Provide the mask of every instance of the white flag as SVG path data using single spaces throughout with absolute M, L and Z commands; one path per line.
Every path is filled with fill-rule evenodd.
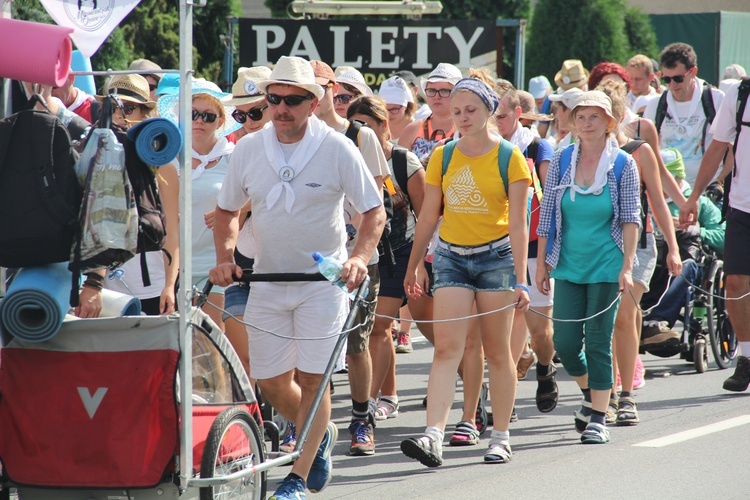
M 84 56 L 91 57 L 125 16 L 138 4 L 141 0 L 40 0 L 47 12 L 58 25 L 68 27 L 75 30 L 70 36 L 76 46 Z

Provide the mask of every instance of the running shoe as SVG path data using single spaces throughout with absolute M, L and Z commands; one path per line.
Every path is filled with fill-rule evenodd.
M 298 476 L 290 474 L 282 480 L 275 492 L 270 498 L 269 500 L 303 500 L 306 498 L 305 489 L 305 483 L 303 479 Z
M 325 434 L 315 458 L 312 464 L 307 480 L 307 486 L 310 491 L 314 493 L 322 492 L 332 478 L 332 468 L 331 452 L 338 436 L 338 431 L 336 426 L 333 422 L 329 422 Z
M 395 352 L 398 353 L 409 353 L 413 352 L 413 349 L 410 338 L 410 334 L 407 332 L 399 332 L 396 343 Z
M 638 355 L 636 359 L 635 371 L 633 381 L 633 389 L 640 389 L 646 385 L 645 376 L 645 368 L 641 359 Z
M 418 438 L 409 438 L 401 442 L 401 450 L 407 457 L 415 459 L 427 467 L 437 467 L 443 464 L 442 451 L 442 444 L 433 434 L 426 434 Z
M 750 385 L 750 358 L 740 355 L 737 359 L 737 363 L 735 371 L 733 375 L 725 380 L 723 384 L 723 389 L 735 392 L 744 392 Z
M 352 422 L 349 427 L 351 442 L 350 451 L 350 455 L 355 456 L 367 456 L 375 454 L 374 432 L 372 426 L 367 422 L 362 420 L 353 422 Z
M 289 421 L 287 432 L 282 442 L 279 447 L 279 452 L 286 454 L 293 452 L 296 445 L 296 427 Z

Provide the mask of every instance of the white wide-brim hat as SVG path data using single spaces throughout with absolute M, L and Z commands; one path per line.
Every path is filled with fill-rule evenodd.
M 454 85 L 463 78 L 461 71 L 454 65 L 447 63 L 439 63 L 437 67 L 429 74 L 427 78 L 421 78 L 420 82 L 421 84 L 421 91 L 424 93 L 427 82 L 446 82 Z
M 271 74 L 271 69 L 265 66 L 258 66 L 249 68 L 243 67 L 238 70 L 238 77 L 232 87 L 232 94 L 221 102 L 227 105 L 238 106 L 256 103 L 265 99 L 265 94 L 261 92 L 257 85 L 259 81 L 267 80 Z
M 316 83 L 314 71 L 309 61 L 299 57 L 282 56 L 278 61 L 267 80 L 258 81 L 256 85 L 261 92 L 267 93 L 267 87 L 276 84 L 295 86 L 303 89 L 313 94 L 316 98 L 321 99 L 324 94 L 324 90 L 322 86 Z
M 336 82 L 340 84 L 343 83 L 354 87 L 363 95 L 371 97 L 375 95 L 367 84 L 362 74 L 357 69 L 350 67 L 336 76 Z
M 234 120 L 231 115 L 234 110 L 234 106 L 226 105 L 222 100 L 232 95 L 222 91 L 215 83 L 214 83 L 201 78 L 192 80 L 192 98 L 200 94 L 206 94 L 215 97 L 223 107 L 225 112 L 224 123 L 214 134 L 218 137 L 223 137 L 239 129 L 242 125 Z M 179 93 L 163 95 L 157 102 L 160 116 L 179 124 Z

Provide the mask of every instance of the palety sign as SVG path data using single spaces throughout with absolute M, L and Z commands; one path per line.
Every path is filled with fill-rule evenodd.
M 427 73 L 441 62 L 449 62 L 463 69 L 475 66 L 486 66 L 495 69 L 495 21 L 354 21 L 251 19 L 240 19 L 240 66 L 272 65 L 283 55 L 324 61 L 334 68 L 345 65 L 355 67 L 363 73 L 369 86 L 377 86 L 397 70 L 409 70 L 418 75 Z

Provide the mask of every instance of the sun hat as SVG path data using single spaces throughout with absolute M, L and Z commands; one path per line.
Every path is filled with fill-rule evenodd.
M 683 159 L 680 151 L 674 148 L 666 148 L 660 150 L 660 152 L 666 168 L 674 176 L 684 179 L 686 175 Z
M 551 85 L 549 81 L 546 76 L 541 75 L 531 78 L 529 82 L 529 92 L 533 97 L 535 99 L 539 99 L 543 98 L 548 94 L 551 89 Z
M 334 72 L 328 64 L 322 61 L 316 60 L 311 60 L 310 63 L 312 65 L 315 76 L 315 79 L 318 84 L 324 87 L 328 85 L 336 82 L 336 77 Z
M 176 73 L 166 73 L 159 81 L 155 94 L 157 98 L 162 95 L 179 93 L 180 81 L 180 75 Z
M 344 83 L 354 87 L 363 95 L 372 97 L 374 95 L 371 88 L 366 83 L 363 75 L 356 69 L 352 67 L 349 67 L 342 72 L 336 75 L 336 82 L 340 84 Z
M 568 109 L 572 109 L 580 95 L 584 93 L 580 88 L 575 87 L 560 93 L 553 93 L 548 96 L 549 100 L 555 102 L 562 102 Z
M 398 76 L 402 78 L 405 82 L 414 88 L 419 88 L 419 80 L 413 72 L 408 70 L 402 70 L 395 73 L 394 72 L 394 76 Z
M 192 97 L 202 94 L 206 94 L 216 98 L 223 107 L 225 112 L 224 123 L 214 134 L 218 137 L 223 137 L 239 129 L 242 125 L 235 120 L 231 118 L 231 113 L 235 110 L 234 106 L 228 105 L 222 101 L 232 95 L 223 91 L 214 83 L 201 78 L 192 79 Z M 178 106 L 179 102 L 179 92 L 167 94 L 158 100 L 158 109 L 161 117 L 169 119 L 174 122 L 178 123 L 179 110 Z
M 421 90 L 423 93 L 427 83 L 430 82 L 446 82 L 454 85 L 463 78 L 460 70 L 454 65 L 447 63 L 439 63 L 426 79 L 421 77 Z
M 313 68 L 308 60 L 299 57 L 291 56 L 282 56 L 275 65 L 268 79 L 261 81 L 256 84 L 261 92 L 267 93 L 267 87 L 274 84 L 291 85 L 305 90 L 311 93 L 318 99 L 322 98 L 324 94 L 324 89 L 316 82 Z
M 382 82 L 379 89 L 378 96 L 388 104 L 392 105 L 405 106 L 409 103 L 413 103 L 414 101 L 413 94 L 407 82 L 399 76 L 392 76 Z
M 603 110 L 614 124 L 616 125 L 616 120 L 614 117 L 612 110 L 612 101 L 604 92 L 596 90 L 584 92 L 579 96 L 571 110 L 571 112 L 568 117 L 568 122 L 572 124 L 575 117 L 575 109 L 585 107 L 597 107 Z
M 265 66 L 249 67 L 239 67 L 237 79 L 233 85 L 231 95 L 223 99 L 222 102 L 227 105 L 236 106 L 256 103 L 265 99 L 265 94 L 258 89 L 257 82 L 268 79 L 271 73 L 271 69 Z
M 582 62 L 576 59 L 570 59 L 563 62 L 561 70 L 556 73 L 554 80 L 557 85 L 565 90 L 579 86 L 588 81 L 589 75 L 589 71 L 585 69 Z
M 536 104 L 533 95 L 527 91 L 517 90 L 517 93 L 519 97 L 520 105 L 522 112 L 520 116 L 521 119 L 525 119 L 537 121 L 550 121 L 555 118 L 553 116 L 544 114 L 536 113 Z
M 134 70 L 139 71 L 141 75 L 146 76 L 151 76 L 159 82 L 162 77 L 162 73 L 151 73 L 154 71 L 161 71 L 162 69 L 159 65 L 147 59 L 137 59 L 130 63 L 129 70 Z
M 156 106 L 156 102 L 150 100 L 148 81 L 143 76 L 136 74 L 128 74 L 126 75 L 114 75 L 107 83 L 105 87 L 105 94 L 116 95 L 121 101 L 142 105 L 151 110 Z M 98 100 L 103 100 L 105 96 L 96 96 Z
M 732 79 L 737 80 L 747 76 L 745 69 L 741 65 L 737 64 L 730 64 L 725 68 L 723 73 L 722 80 Z

